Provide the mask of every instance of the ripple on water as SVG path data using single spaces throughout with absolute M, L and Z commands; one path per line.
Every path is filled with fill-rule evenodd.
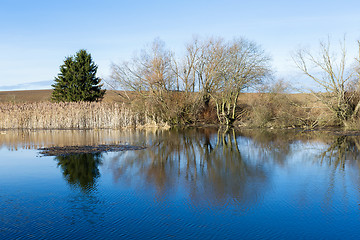
M 47 161 L 55 161 L 51 158 L 41 158 L 41 161 L 34 162 L 27 156 L 28 152 L 24 151 L 24 162 L 32 162 L 29 176 L 35 176 L 39 167 L 43 170 L 39 173 L 49 172 L 58 174 L 57 178 L 47 175 L 49 181 L 43 184 L 47 179 L 41 181 L 41 187 L 30 187 L 34 182 L 29 177 L 25 191 L 19 181 L 6 189 L 0 187 L 0 239 L 86 239 L 90 238 L 103 239 L 145 239 L 149 238 L 164 239 L 174 238 L 179 239 L 277 239 L 341 238 L 359 239 L 359 176 L 358 166 L 351 166 L 328 175 L 329 167 L 324 164 L 316 164 L 301 157 L 294 161 L 286 160 L 293 157 L 294 153 L 285 152 L 279 163 L 274 158 L 264 167 L 261 158 L 252 159 L 254 154 L 244 155 L 240 158 L 238 152 L 243 153 L 243 149 L 236 150 L 234 155 L 228 154 L 230 161 L 224 161 L 220 144 L 210 157 L 195 153 L 197 159 L 203 156 L 201 160 L 208 168 L 194 168 L 200 164 L 186 166 L 172 160 L 171 154 L 165 159 L 156 155 L 161 152 L 149 149 L 135 153 L 127 159 L 120 157 L 116 160 L 109 160 L 106 155 L 102 156 L 90 171 L 79 171 L 89 166 L 72 160 L 74 169 L 60 166 L 56 169 L 56 164 L 41 165 Z M 100 169 L 101 173 L 93 176 L 89 185 L 72 185 L 64 172 L 76 169 L 72 173 L 80 179 L 83 174 Z M 341 174 L 347 174 L 350 167 L 356 167 L 351 180 L 341 180 Z M 14 179 L 22 176 L 24 172 L 15 166 L 12 170 Z M 103 172 L 107 161 L 116 161 L 112 169 Z M 189 140 L 187 144 L 196 151 L 202 150 Z M 172 135 L 170 141 L 174 139 L 181 142 L 181 137 Z M 12 176 L 3 179 L 0 174 L 0 181 L 10 181 Z M 126 159 L 129 163 L 120 169 L 120 166 Z M 245 148 L 252 148 L 253 139 Z M 290 151 L 300 151 L 303 145 Z M 328 181 L 334 174 L 336 180 Z M 119 169 L 124 171 L 119 174 L 115 174 Z M 163 144 L 168 152 L 167 144 Z M 326 190 L 333 186 L 330 191 Z

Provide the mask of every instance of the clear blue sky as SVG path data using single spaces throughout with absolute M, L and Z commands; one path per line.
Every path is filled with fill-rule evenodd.
M 79 0 L 47 1 L 32 0 L 0 0 L 0 90 L 29 89 L 49 88 L 65 57 L 73 54 L 80 49 L 86 49 L 92 54 L 94 61 L 99 65 L 98 75 L 106 79 L 110 73 L 110 64 L 130 59 L 134 52 L 158 37 L 164 41 L 168 47 L 179 55 L 183 52 L 183 45 L 195 35 L 205 36 L 218 36 L 228 39 L 243 37 L 255 41 L 272 56 L 276 77 L 293 81 L 295 69 L 291 61 L 290 53 L 300 46 L 316 46 L 320 39 L 326 39 L 329 34 L 336 41 L 346 35 L 349 51 L 356 52 L 356 40 L 360 40 L 360 0 L 326 0 L 280 1 L 259 0 L 245 1 L 239 0 L 163 1 Z

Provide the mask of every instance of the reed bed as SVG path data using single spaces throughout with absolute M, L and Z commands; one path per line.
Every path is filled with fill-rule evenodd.
M 139 128 L 152 127 L 162 127 L 166 124 L 156 122 L 144 113 L 134 112 L 124 104 L 112 103 L 84 102 L 56 103 L 44 102 L 38 103 L 23 103 L 19 104 L 13 103 L 4 103 L 0 104 L 0 129 L 117 129 L 129 127 Z

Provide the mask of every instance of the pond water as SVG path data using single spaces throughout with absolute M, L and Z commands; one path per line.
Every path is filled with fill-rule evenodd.
M 90 131 L 9 131 L 0 133 L 0 239 L 160 239 L 360 239 L 360 137 L 336 135 L 330 132 L 264 131 L 245 130 L 239 131 L 231 130 L 226 132 L 215 129 L 187 129 L 189 130 L 153 131 L 112 130 Z M 125 144 L 148 147 L 143 150 L 88 154 L 75 154 L 63 156 L 42 156 L 38 148 L 54 146 L 92 145 L 95 144 Z

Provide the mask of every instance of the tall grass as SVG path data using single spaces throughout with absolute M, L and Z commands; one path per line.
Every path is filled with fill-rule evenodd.
M 20 104 L 12 103 L 4 103 L 0 104 L 0 129 L 118 129 L 128 127 L 135 127 L 139 128 L 153 126 L 165 126 L 165 124 L 155 121 L 147 116 L 146 112 L 134 112 L 128 107 L 123 104 L 114 103 L 110 104 L 105 103 L 83 102 L 59 103 L 42 102 L 40 103 L 24 103 Z

